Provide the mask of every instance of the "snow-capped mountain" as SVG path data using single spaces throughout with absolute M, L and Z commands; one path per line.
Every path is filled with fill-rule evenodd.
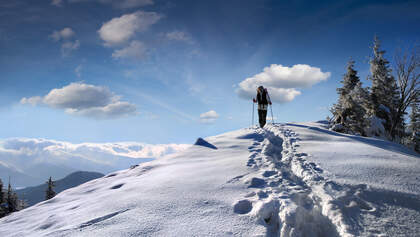
M 268 124 L 264 129 L 248 128 L 206 138 L 197 145 L 180 152 L 128 169 L 112 173 L 63 192 L 54 198 L 0 219 L 0 236 L 324 236 L 416 236 L 420 231 L 420 156 L 400 145 L 380 140 L 336 133 L 324 128 L 322 123 Z

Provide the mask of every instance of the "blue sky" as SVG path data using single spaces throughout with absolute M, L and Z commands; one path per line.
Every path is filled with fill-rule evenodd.
M 367 62 L 374 34 L 378 35 L 390 61 L 397 46 L 409 46 L 420 39 L 420 3 L 416 1 L 230 1 L 96 0 L 54 0 L 26 1 L 0 1 L 0 124 L 1 138 L 18 137 L 44 138 L 76 142 L 100 142 L 137 141 L 149 143 L 192 143 L 195 139 L 249 126 L 251 121 L 252 103 L 246 99 L 250 92 L 240 87 L 266 81 L 274 85 L 272 92 L 276 99 L 272 109 L 278 122 L 321 120 L 329 114 L 328 109 L 337 99 L 336 91 L 350 56 L 356 61 L 356 68 L 366 86 L 369 67 Z M 300 95 L 282 98 L 298 90 Z M 292 67 L 299 64 L 308 66 L 304 68 Z

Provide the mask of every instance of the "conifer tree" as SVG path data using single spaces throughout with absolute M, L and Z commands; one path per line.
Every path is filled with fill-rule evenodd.
M 48 200 L 52 198 L 56 195 L 55 191 L 53 189 L 55 186 L 54 180 L 53 182 L 51 176 L 48 181 L 45 183 L 47 183 L 47 187 L 45 200 Z
M 28 203 L 24 200 L 26 199 L 20 199 L 17 197 L 17 193 L 16 196 L 17 200 L 18 198 L 17 205 L 17 210 L 19 211 L 25 209 L 27 206 L 28 208 Z
M 0 218 L 6 215 L 6 209 L 5 211 L 3 207 L 4 199 L 3 184 L 1 178 L 0 181 Z
M 9 182 L 8 189 L 6 199 L 7 208 L 7 212 L 8 214 L 14 212 L 18 210 L 18 201 L 17 194 L 14 192 L 13 191 L 11 185 L 9 180 Z
M 355 61 L 351 59 L 350 60 L 347 65 L 347 71 L 343 78 L 344 79 L 340 82 L 344 85 L 343 86 L 342 88 L 338 88 L 337 90 L 340 96 L 344 96 L 350 93 L 354 88 L 360 81 L 359 77 L 357 76 L 357 72 L 354 68 Z
M 395 79 L 392 75 L 390 78 L 389 76 L 385 82 L 386 84 L 386 92 L 388 96 L 390 105 L 388 106 L 390 109 L 391 114 L 390 117 L 390 122 L 389 133 L 393 141 L 394 140 L 399 141 L 405 134 L 405 130 L 404 113 L 398 113 L 398 109 L 400 105 L 401 101 L 400 93 L 399 92 L 399 88 Z
M 366 136 L 366 132 L 365 130 L 368 124 L 368 121 L 366 117 L 367 111 L 369 107 L 369 94 L 367 90 L 362 87 L 362 83 L 359 81 L 354 87 L 352 91 L 351 91 L 349 95 L 350 99 L 350 104 L 351 112 L 349 116 L 348 126 L 350 130 L 354 133 Z
M 410 122 L 409 128 L 410 132 L 410 142 L 412 147 L 418 152 L 420 152 L 420 107 L 419 109 L 420 104 L 417 98 L 417 101 L 412 103 L 411 105 Z
M 4 199 L 3 184 L 1 178 L 0 180 L 0 205 L 3 203 Z
M 332 112 L 334 116 L 333 127 L 334 130 L 341 132 L 364 135 L 364 129 L 366 122 L 365 118 L 366 110 L 364 106 L 368 103 L 365 101 L 367 97 L 366 91 L 361 87 L 361 83 L 356 70 L 354 70 L 354 60 L 349 60 L 347 67 L 347 71 L 343 78 L 344 79 L 340 82 L 344 85 L 342 87 L 337 89 L 339 96 L 338 103 L 334 105 L 331 112 Z
M 379 40 L 375 35 L 374 41 L 373 52 L 373 56 L 370 61 L 370 67 L 371 75 L 368 79 L 372 80 L 371 95 L 371 108 L 369 111 L 372 113 L 371 116 L 375 116 L 383 120 L 385 122 L 383 124 L 385 129 L 388 134 L 382 134 L 394 137 L 395 134 L 390 134 L 393 126 L 393 122 L 400 118 L 395 117 L 400 98 L 397 84 L 395 78 L 391 74 L 391 70 L 389 67 L 389 63 L 384 57 L 385 51 L 380 49 L 380 44 Z M 403 122 L 403 119 L 400 121 Z

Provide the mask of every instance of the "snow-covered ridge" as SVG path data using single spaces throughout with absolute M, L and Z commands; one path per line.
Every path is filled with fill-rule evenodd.
M 285 124 L 267 125 L 265 129 L 244 129 L 204 139 L 218 149 L 213 149 L 203 146 L 194 146 L 175 154 L 125 170 L 119 171 L 65 191 L 52 199 L 11 215 L 0 220 L 0 236 L 242 236 L 415 236 L 420 230 L 420 196 L 418 171 L 420 167 L 420 157 L 404 148 L 391 143 L 330 132 L 317 123 L 305 124 Z

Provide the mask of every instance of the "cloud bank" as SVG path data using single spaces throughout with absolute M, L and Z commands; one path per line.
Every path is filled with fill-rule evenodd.
M 200 116 L 200 122 L 202 123 L 211 124 L 209 123 L 214 123 L 217 119 L 219 116 L 216 111 L 212 110 L 209 111 L 204 113 L 203 112 Z
M 262 85 L 268 89 L 272 101 L 274 102 L 283 103 L 292 101 L 296 97 L 302 93 L 296 89 L 303 88 L 308 88 L 319 82 L 326 80 L 330 77 L 330 72 L 322 72 L 320 68 L 310 66 L 303 64 L 298 64 L 291 67 L 273 64 L 268 67 L 265 67 L 262 72 L 253 76 L 254 77 L 247 78 L 243 81 L 239 83 L 238 88 L 236 92 L 241 98 L 248 99 L 255 97 L 257 87 Z
M 26 98 L 22 98 L 20 102 L 23 104 L 30 104 L 34 105 L 39 104 L 44 104 L 50 107 L 60 109 L 64 109 L 66 113 L 101 119 L 108 119 L 121 117 L 136 114 L 136 107 L 131 103 L 120 101 L 120 97 L 111 92 L 108 88 L 101 86 L 97 86 L 81 83 L 72 83 L 61 88 L 51 90 L 48 94 L 42 97 L 38 96 Z
M 55 179 L 59 179 L 70 173 L 78 170 L 95 171 L 106 174 L 117 170 L 129 168 L 131 165 L 136 164 L 154 159 L 158 159 L 166 155 L 184 150 L 190 146 L 185 144 L 159 144 L 155 145 L 136 142 L 94 143 L 84 143 L 76 144 L 67 142 L 44 139 L 24 138 L 9 138 L 11 139 L 0 140 L 0 177 L 4 182 L 11 174 L 12 184 L 21 186 L 34 185 L 42 183 L 51 175 Z
M 149 158 L 156 159 L 175 152 L 181 151 L 191 146 L 187 144 L 151 144 L 136 142 L 95 143 L 82 143 L 76 144 L 68 142 L 47 139 L 25 138 L 10 138 L 0 141 L 0 152 L 16 155 L 24 155 L 28 157 L 33 156 L 42 157 L 43 155 L 52 156 L 64 156 L 71 155 L 89 157 L 93 160 L 101 161 L 101 153 L 118 157 L 123 157 L 137 159 Z

